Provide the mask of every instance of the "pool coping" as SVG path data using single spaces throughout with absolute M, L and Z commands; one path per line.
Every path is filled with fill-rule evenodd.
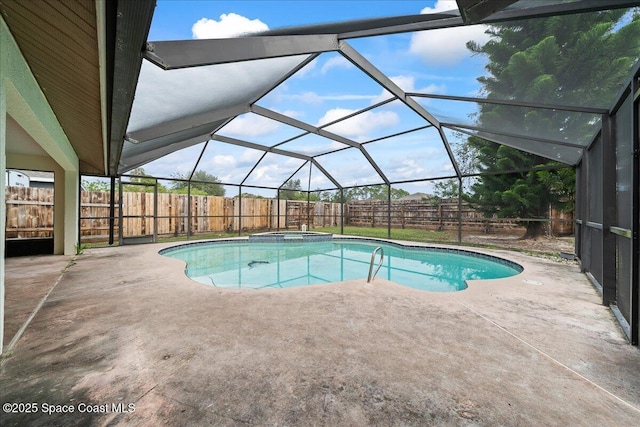
M 447 292 L 417 289 L 421 292 L 431 292 L 440 294 L 455 293 L 467 291 L 473 283 L 479 283 L 491 281 L 510 280 L 520 275 L 525 271 L 525 267 L 522 263 L 512 260 L 507 257 L 490 254 L 483 251 L 470 250 L 447 245 L 388 239 L 342 235 L 332 235 L 332 239 L 319 241 L 309 240 L 304 241 L 299 239 L 293 240 L 273 240 L 267 241 L 253 240 L 246 236 L 218 239 L 211 239 L 182 243 L 162 248 L 156 253 L 165 257 L 170 252 L 193 246 L 205 246 L 213 244 L 250 244 L 254 243 L 261 244 L 265 243 L 298 244 L 328 242 L 353 241 L 384 244 L 411 250 L 427 250 L 435 252 L 458 254 L 483 259 L 501 264 L 517 270 L 516 274 L 507 277 L 487 279 L 471 279 L 465 280 L 466 288 L 452 292 Z M 205 286 L 211 286 L 192 279 L 186 275 L 186 263 L 185 261 L 184 274 L 188 279 Z M 230 287 L 221 287 L 213 286 L 217 289 L 237 289 Z M 257 290 L 248 287 L 247 290 Z M 406 286 L 401 284 L 397 285 Z

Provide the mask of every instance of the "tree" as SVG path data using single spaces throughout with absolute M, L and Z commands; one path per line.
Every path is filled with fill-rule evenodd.
M 370 200 L 370 199 L 387 201 L 389 192 L 387 185 L 372 185 L 374 186 L 354 187 L 343 189 L 343 194 L 345 203 L 355 200 Z M 341 196 L 340 191 L 331 192 L 325 191 L 318 194 L 317 199 L 324 201 L 337 203 L 341 203 Z M 406 196 L 410 194 L 409 192 L 403 189 L 395 188 L 391 188 L 391 199 L 398 199 Z
M 494 37 L 482 47 L 470 41 L 468 48 L 477 54 L 486 55 L 489 61 L 486 67 L 488 75 L 478 78 L 488 99 L 542 100 L 553 104 L 586 105 L 617 92 L 616 84 L 623 80 L 640 54 L 640 19 L 636 12 L 625 26 L 625 11 L 608 11 L 554 17 L 507 24 L 496 24 L 487 31 Z M 468 201 L 488 216 L 529 218 L 545 217 L 550 205 L 566 208 L 571 200 L 575 184 L 575 173 L 573 169 L 534 171 L 536 167 L 557 166 L 561 165 L 543 157 L 486 141 L 477 137 L 470 137 L 467 142 L 476 154 L 480 172 L 486 172 L 474 184 Z M 478 122 L 487 128 L 534 135 L 544 129 L 549 137 L 557 140 L 586 139 L 592 136 L 592 116 L 554 110 L 530 109 L 513 114 L 514 107 L 484 104 L 480 108 Z M 528 222 L 524 238 L 540 236 L 544 230 L 543 222 Z M 527 172 L 495 175 L 490 174 L 506 170 L 531 170 Z
M 318 200 L 326 202 L 334 202 L 339 203 L 340 201 L 340 193 L 339 191 L 335 192 L 329 191 L 323 191 L 317 193 Z
M 146 174 L 144 168 L 138 167 L 129 173 L 130 177 L 130 183 L 145 184 L 149 185 L 139 185 L 123 184 L 123 192 L 153 192 L 154 190 L 153 186 L 157 185 L 157 189 L 158 193 L 167 193 L 168 191 L 167 187 L 159 183 L 158 184 L 156 179 Z
M 459 195 L 459 183 L 457 178 L 449 179 L 438 181 L 434 184 L 434 193 L 437 199 L 437 200 L 450 199 L 457 199 Z
M 264 199 L 265 197 L 261 195 L 257 195 L 252 193 L 244 192 L 242 194 L 242 198 L 247 198 L 260 199 Z
M 98 181 L 82 180 L 82 187 L 85 191 L 96 192 L 110 192 L 110 183 L 105 181 Z
M 301 183 L 299 179 L 290 179 L 284 184 L 282 186 L 280 190 L 280 200 L 307 200 L 307 196 L 305 192 L 302 191 Z
M 216 177 L 202 170 L 198 170 L 193 175 L 191 179 L 191 194 L 206 195 L 221 196 L 225 196 L 225 188 L 220 184 L 220 180 Z M 189 176 L 185 174 L 175 173 L 170 176 L 178 180 L 173 183 L 172 188 L 172 192 L 186 194 L 188 190 L 188 184 Z

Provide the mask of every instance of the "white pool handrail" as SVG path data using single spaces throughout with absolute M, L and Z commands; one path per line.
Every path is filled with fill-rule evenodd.
M 382 265 L 384 257 L 384 252 L 382 248 L 383 247 L 378 246 L 373 250 L 371 258 L 368 276 L 367 281 L 367 283 L 371 282 L 376 275 L 380 269 Z M 380 251 L 380 257 L 377 269 L 373 273 L 373 268 L 375 257 L 375 256 L 378 251 Z

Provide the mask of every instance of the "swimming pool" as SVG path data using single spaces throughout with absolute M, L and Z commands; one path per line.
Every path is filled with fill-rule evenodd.
M 366 278 L 368 273 L 373 250 L 380 245 L 384 251 L 384 260 L 377 276 L 403 285 L 422 290 L 445 292 L 464 290 L 467 286 L 466 280 L 505 278 L 522 272 L 522 267 L 510 261 L 488 255 L 456 249 L 433 248 L 408 246 L 371 239 L 334 238 L 328 241 L 272 243 L 243 240 L 233 240 L 191 243 L 164 249 L 160 254 L 186 261 L 186 275 L 193 280 L 211 286 L 227 288 L 282 288 Z

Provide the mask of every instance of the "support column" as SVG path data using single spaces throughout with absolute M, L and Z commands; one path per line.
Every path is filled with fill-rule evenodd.
M 458 244 L 462 243 L 462 201 L 463 187 L 462 178 L 458 176 L 458 187 L 459 185 L 458 192 Z
M 311 225 L 310 220 L 311 222 L 310 205 L 310 193 L 311 192 L 307 191 L 307 208 L 306 206 L 307 214 L 307 218 L 306 223 L 307 221 L 307 230 L 309 230 L 311 229 Z
M 77 226 L 79 221 L 78 214 L 79 184 L 79 174 L 77 170 L 74 171 L 64 170 L 64 226 L 64 240 L 63 251 L 64 255 L 75 255 L 76 251 L 76 244 L 78 244 L 78 230 Z M 55 192 L 53 197 L 56 197 Z M 55 213 L 54 220 L 55 222 Z
M 280 231 L 280 189 L 278 189 L 277 192 L 277 226 L 276 230 L 279 231 Z
M 60 255 L 65 253 L 65 224 L 66 220 L 65 215 L 66 206 L 65 195 L 66 186 L 63 169 L 57 168 L 54 171 L 54 190 L 53 223 L 53 237 L 54 241 L 53 254 Z
M 123 246 L 123 237 L 124 225 L 123 223 L 124 219 L 123 208 L 124 204 L 123 199 L 123 189 L 122 176 L 120 176 L 118 180 L 118 190 L 119 194 L 118 201 L 119 223 L 119 233 L 118 231 L 119 239 L 119 246 Z
M 0 198 L 2 198 L 0 235 L 2 239 L 3 250 L 0 259 L 0 343 L 2 342 L 4 315 L 4 253 L 6 213 L 4 203 L 5 193 L 4 176 L 8 160 L 11 166 L 20 164 L 26 169 L 53 170 L 56 175 L 54 185 L 54 253 L 75 254 L 75 246 L 77 242 L 78 201 L 79 187 L 79 161 L 75 151 L 47 101 L 46 97 L 38 84 L 3 18 L 0 17 L 0 93 L 0 167 L 2 175 L 0 182 Z M 7 153 L 7 118 L 9 114 L 44 151 L 47 156 L 22 154 L 15 151 Z
M 609 115 L 605 114 L 602 119 L 602 192 L 602 234 L 603 232 L 602 253 L 602 271 L 603 305 L 608 306 L 616 302 L 616 236 L 611 231 L 610 227 L 615 225 L 617 220 L 616 209 L 616 170 L 615 123 Z
M 188 181 L 187 194 L 187 239 L 188 241 L 191 237 L 191 222 L 192 218 L 191 197 L 191 180 Z
M 388 191 L 387 200 L 387 211 L 388 231 L 387 236 L 390 240 L 391 236 L 391 184 L 388 184 L 387 187 Z
M 111 175 L 110 182 L 110 205 L 109 228 L 109 245 L 114 245 L 114 237 L 115 215 L 115 177 Z
M 632 258 L 631 291 L 631 311 L 630 315 L 631 343 L 634 345 L 639 345 L 640 337 L 640 230 L 640 72 L 632 79 L 633 115 L 632 119 L 633 125 L 633 174 L 632 216 L 633 220 L 632 227 Z
M 238 236 L 242 236 L 242 186 L 239 186 L 238 189 Z
M 344 220 L 345 216 L 344 213 L 345 203 L 344 196 L 344 192 L 343 188 L 340 188 L 340 192 L 341 210 L 341 219 L 340 234 L 344 236 Z
M 158 238 L 158 181 L 156 178 L 154 181 L 154 195 L 153 206 L 154 210 L 153 223 L 154 221 L 153 230 L 153 242 L 156 243 Z
M 6 148 L 6 92 L 2 77 L 2 72 L 0 72 L 0 172 L 0 199 L 3 203 L 0 203 L 0 234 L 2 245 L 2 256 L 0 256 L 0 353 L 2 355 L 4 334 L 5 302 L 5 252 L 4 248 L 5 242 L 6 206 L 5 200 L 6 196 L 5 192 Z

